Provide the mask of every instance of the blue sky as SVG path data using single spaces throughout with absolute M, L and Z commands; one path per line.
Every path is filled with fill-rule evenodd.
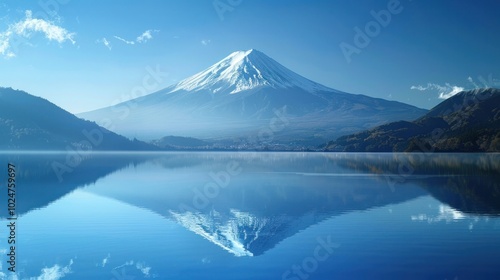
M 161 72 L 153 82 L 148 82 L 147 92 L 156 91 L 204 69 L 236 50 L 258 49 L 292 70 L 310 79 L 339 90 L 404 102 L 424 108 L 430 108 L 458 90 L 487 86 L 500 87 L 500 16 L 500 1 L 486 0 L 478 2 L 462 0 L 362 0 L 354 1 L 326 0 L 322 1 L 276 0 L 176 0 L 166 1 L 156 0 L 140 1 L 48 0 L 34 1 L 0 0 L 0 86 L 17 88 L 47 99 L 72 113 L 77 113 L 108 106 L 132 97 L 132 92 L 143 85 L 152 72 Z M 357 30 L 361 30 L 368 40 L 355 39 Z M 381 19 L 377 24 L 373 14 L 381 14 Z

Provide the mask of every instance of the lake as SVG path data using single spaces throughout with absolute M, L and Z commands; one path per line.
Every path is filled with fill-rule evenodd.
M 499 279 L 500 269 L 500 154 L 350 154 L 324 153 L 184 152 L 155 154 L 130 154 L 108 153 L 83 155 L 11 153 L 0 156 L 4 171 L 0 171 L 0 192 L 2 225 L 0 230 L 1 270 L 0 279 L 288 279 Z M 9 271 L 9 258 L 7 195 L 8 162 L 15 166 L 16 189 L 15 274 Z

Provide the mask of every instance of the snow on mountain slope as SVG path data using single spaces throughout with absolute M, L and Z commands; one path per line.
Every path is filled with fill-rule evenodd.
M 259 219 L 248 213 L 243 213 L 231 208 L 230 212 L 234 218 L 232 219 L 222 219 L 221 214 L 213 210 L 207 215 L 203 215 L 199 213 L 185 212 L 187 213 L 178 213 L 171 211 L 170 213 L 177 222 L 193 232 L 203 237 L 227 251 L 239 257 L 244 256 L 253 256 L 253 252 L 249 250 L 251 243 L 257 239 L 261 230 L 269 223 L 268 219 Z M 246 228 L 248 228 L 248 234 L 246 234 Z M 241 234 L 243 231 L 245 234 Z
M 416 119 L 426 113 L 426 111 L 407 104 L 338 91 L 319 84 L 305 78 L 288 69 L 258 50 L 237 51 L 203 71 L 157 92 L 112 106 L 77 115 L 106 126 L 111 130 L 127 136 L 145 140 L 154 140 L 171 135 L 209 140 L 234 141 L 240 143 L 240 139 L 248 139 L 259 135 L 272 124 L 276 127 L 275 120 L 278 116 L 286 125 L 272 131 L 272 141 L 283 143 L 309 143 L 306 145 L 318 145 L 341 136 L 393 121 Z
M 251 257 L 261 255 L 278 244 L 284 239 L 310 226 L 328 218 L 328 216 L 322 213 L 317 214 L 307 213 L 299 217 L 295 217 L 284 215 L 268 217 L 259 217 L 250 213 L 244 212 L 234 209 L 229 209 L 227 213 L 222 213 L 212 210 L 208 213 L 178 212 L 170 211 L 171 217 L 178 223 L 187 229 L 199 235 L 232 254 L 238 257 Z
M 264 86 L 268 86 L 274 88 L 291 88 L 295 87 L 303 89 L 309 92 L 313 92 L 321 90 L 330 91 L 333 90 L 309 80 L 289 70 L 271 58 L 259 51 L 253 49 L 246 51 L 240 51 L 234 52 L 227 57 L 205 70 L 186 79 L 176 84 L 170 92 L 180 91 L 178 90 L 192 91 L 209 90 L 213 93 L 224 92 L 228 92 L 232 94 L 247 90 Z

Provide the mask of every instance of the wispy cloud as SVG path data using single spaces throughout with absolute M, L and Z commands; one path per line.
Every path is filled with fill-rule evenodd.
M 209 40 L 205 39 L 201 41 L 201 44 L 205 46 L 211 43 L 211 40 Z
M 440 222 L 442 221 L 446 221 L 447 223 L 468 218 L 465 214 L 453 208 L 446 205 L 440 205 L 439 208 L 439 212 L 437 216 L 429 216 L 425 214 L 413 215 L 411 216 L 411 220 L 416 221 L 426 221 L 430 223 Z
M 110 50 L 112 50 L 112 46 L 110 41 L 108 40 L 106 39 L 108 38 L 103 37 L 103 38 L 96 41 L 97 43 L 101 43 Z
M 479 88 L 479 85 L 475 82 L 473 78 L 469 76 L 467 79 L 468 82 L 472 84 L 475 88 Z
M 161 31 L 159 30 L 154 30 L 150 29 L 145 31 L 134 40 L 127 40 L 121 37 L 117 36 L 112 36 L 116 39 L 125 43 L 126 44 L 130 45 L 134 45 L 137 43 L 145 43 L 152 39 L 153 39 L 153 34 Z
M 127 44 L 134 45 L 135 43 L 135 41 L 129 41 L 118 36 L 113 36 L 114 38 L 123 42 Z
M 489 74 L 486 78 L 482 76 L 478 76 L 477 80 L 469 76 L 464 83 L 467 86 L 461 86 L 453 85 L 449 83 L 445 83 L 444 85 L 440 85 L 435 83 L 427 83 L 427 85 L 423 85 L 411 86 L 412 90 L 437 92 L 438 98 L 443 99 L 447 99 L 453 96 L 462 91 L 466 90 L 482 88 L 499 87 L 500 85 L 500 79 L 493 78 L 493 74 Z
M 6 279 L 6 274 L 2 272 L 3 270 L 2 266 L 2 262 L 0 262 L 0 279 Z M 8 251 L 5 249 L 0 249 L 0 251 L 2 255 L 6 253 Z
M 147 264 L 141 263 L 137 263 L 136 266 L 137 269 L 141 271 L 146 278 L 149 278 L 151 269 L 151 267 L 146 265 Z
M 152 33 L 156 33 L 160 31 L 158 30 L 146 30 L 146 31 L 141 34 L 141 35 L 136 38 L 136 42 L 141 43 L 145 43 L 153 38 Z
M 102 267 L 105 267 L 108 262 L 110 258 L 110 254 L 108 254 L 107 257 L 102 260 Z
M 149 278 L 151 275 L 150 273 L 152 268 L 144 263 L 145 262 L 136 262 L 132 260 L 130 261 L 128 261 L 121 265 L 116 267 L 112 270 L 115 273 L 113 274 L 118 274 L 117 271 L 118 269 L 122 269 L 122 273 L 126 273 L 125 269 L 123 268 L 129 267 L 134 268 L 134 263 L 135 265 L 135 269 L 136 269 L 142 273 L 145 278 Z
M 463 87 L 452 85 L 448 83 L 445 83 L 445 85 L 441 85 L 433 83 L 428 83 L 427 85 L 423 86 L 422 85 L 412 86 L 411 87 L 412 90 L 425 91 L 434 91 L 439 93 L 438 97 L 441 99 L 447 99 L 451 97 L 464 90 L 465 88 Z
M 40 275 L 36 277 L 32 277 L 28 279 L 33 280 L 58 280 L 62 278 L 73 271 L 71 271 L 71 267 L 73 264 L 73 260 L 71 259 L 69 264 L 67 266 L 61 267 L 62 266 L 56 264 L 52 267 L 48 268 L 48 267 L 43 268 Z
M 118 270 L 116 269 L 122 268 L 127 266 L 131 266 L 134 265 L 134 261 L 132 260 L 128 261 L 127 261 L 123 264 L 114 268 L 112 269 L 114 270 Z
M 72 33 L 65 29 L 57 25 L 52 22 L 41 19 L 33 18 L 30 10 L 25 11 L 25 19 L 10 25 L 6 31 L 0 33 L 0 54 L 6 58 L 16 57 L 15 50 L 16 46 L 13 41 L 16 40 L 15 44 L 19 43 L 18 39 L 23 39 L 26 41 L 35 33 L 42 33 L 47 40 L 62 43 L 68 41 L 74 44 L 76 43 L 74 39 L 75 33 Z
M 487 77 L 479 76 L 477 78 L 477 83 L 476 80 L 469 76 L 467 80 L 474 88 L 485 88 L 496 87 L 500 87 L 500 79 L 495 78 L 491 72 Z

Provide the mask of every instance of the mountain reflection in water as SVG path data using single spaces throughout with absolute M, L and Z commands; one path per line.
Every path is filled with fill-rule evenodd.
M 455 154 L 418 155 L 406 154 L 354 154 L 262 153 L 166 153 L 162 154 L 91 154 L 70 171 L 64 174 L 64 180 L 60 181 L 53 167 L 54 162 L 65 162 L 65 155 L 6 155 L 1 160 L 17 163 L 19 173 L 18 197 L 20 201 L 18 213 L 23 215 L 33 210 L 45 207 L 78 188 L 97 195 L 114 199 L 133 206 L 152 211 L 179 224 L 236 256 L 258 256 L 275 247 L 282 241 L 312 226 L 332 217 L 355 211 L 361 211 L 407 201 L 420 197 L 430 195 L 456 211 L 477 215 L 498 216 L 500 212 L 500 163 L 496 154 L 467 155 Z M 118 172 L 129 172 L 126 184 L 100 184 L 99 180 Z M 229 164 L 240 171 L 233 176 L 227 170 Z

